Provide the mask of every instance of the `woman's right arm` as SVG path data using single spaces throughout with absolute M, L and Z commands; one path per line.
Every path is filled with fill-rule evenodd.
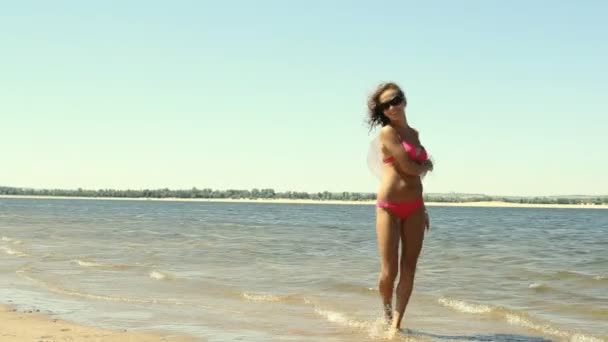
M 419 164 L 411 160 L 402 146 L 400 139 L 395 129 L 390 126 L 384 126 L 380 131 L 380 140 L 382 145 L 391 156 L 393 156 L 395 165 L 402 173 L 413 176 L 418 176 L 428 171 L 432 170 L 432 165 L 431 161 Z

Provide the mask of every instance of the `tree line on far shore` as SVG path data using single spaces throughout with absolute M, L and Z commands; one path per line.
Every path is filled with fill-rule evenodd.
M 208 188 L 200 189 L 195 187 L 186 190 L 156 189 L 130 190 L 102 189 L 97 190 L 77 189 L 38 189 L 7 187 L 0 187 L 0 195 L 27 196 L 52 196 L 75 197 L 110 198 L 160 198 L 201 199 L 300 199 L 326 201 L 370 201 L 376 198 L 376 193 L 346 192 L 301 192 L 293 191 L 277 192 L 273 189 L 263 189 L 239 190 L 235 189 L 221 190 Z M 576 196 L 572 197 L 562 196 L 540 197 L 512 197 L 462 194 L 424 194 L 424 200 L 430 202 L 451 202 L 455 203 L 487 201 L 501 201 L 513 203 L 532 204 L 608 204 L 608 196 Z

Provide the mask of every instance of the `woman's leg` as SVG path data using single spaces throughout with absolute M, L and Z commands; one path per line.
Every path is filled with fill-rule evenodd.
M 422 206 L 404 220 L 401 226 L 401 236 L 402 248 L 400 264 L 399 280 L 396 293 L 396 305 L 395 316 L 393 322 L 392 327 L 396 329 L 400 329 L 405 310 L 410 298 L 413 288 L 415 274 L 417 262 L 422 248 L 425 228 L 425 220 L 424 207 Z
M 394 284 L 398 271 L 398 255 L 400 234 L 399 232 L 400 226 L 399 222 L 384 209 L 376 208 L 376 222 L 377 240 L 379 251 L 381 265 L 378 283 L 379 292 L 382 300 L 385 317 L 389 322 L 392 318 L 392 301 Z

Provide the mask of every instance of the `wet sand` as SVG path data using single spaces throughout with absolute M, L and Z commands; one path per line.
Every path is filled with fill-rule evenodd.
M 0 341 L 7 342 L 21 342 L 26 341 L 47 342 L 70 341 L 79 341 L 100 342 L 104 341 L 123 342 L 158 342 L 162 341 L 169 342 L 189 342 L 200 341 L 193 338 L 152 332 L 147 333 L 143 332 L 133 332 L 124 330 L 120 331 L 116 331 L 81 325 L 76 324 L 53 318 L 51 316 L 41 313 L 37 309 L 22 311 L 6 306 L 0 306 Z

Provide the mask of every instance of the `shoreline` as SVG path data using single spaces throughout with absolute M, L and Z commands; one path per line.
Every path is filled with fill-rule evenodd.
M 6 342 L 37 341 L 41 342 L 64 341 L 84 341 L 97 342 L 104 341 L 127 342 L 193 342 L 198 340 L 191 337 L 152 331 L 146 332 L 139 332 L 124 330 L 112 330 L 70 322 L 54 318 L 49 314 L 42 313 L 38 310 L 31 310 L 19 311 L 14 307 L 0 304 L 0 340 Z
M 221 199 L 205 198 L 133 198 L 111 197 L 44 196 L 28 195 L 0 195 L 0 199 L 55 199 L 88 200 L 140 201 L 180 202 L 201 202 L 224 203 L 260 203 L 283 204 L 324 204 L 347 205 L 374 205 L 375 201 L 322 200 L 296 199 Z M 583 209 L 608 209 L 608 204 L 602 204 L 598 205 L 590 204 L 544 204 L 518 203 L 498 201 L 483 201 L 479 202 L 426 202 L 426 206 L 467 207 L 482 207 L 505 208 L 551 208 L 562 209 L 566 208 Z

